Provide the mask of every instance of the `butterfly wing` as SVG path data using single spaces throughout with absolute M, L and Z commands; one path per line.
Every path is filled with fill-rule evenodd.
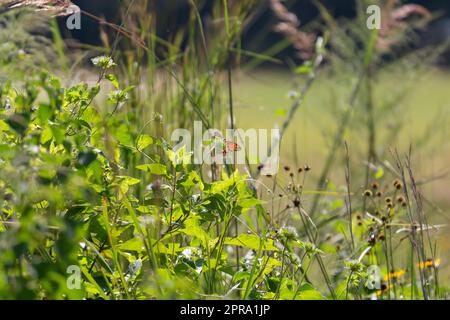
M 230 152 L 235 152 L 241 150 L 241 147 L 236 143 L 230 141 L 224 140 L 223 153 L 223 155 L 225 155 Z

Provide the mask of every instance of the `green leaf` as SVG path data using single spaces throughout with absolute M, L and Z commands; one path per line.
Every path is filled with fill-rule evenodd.
M 40 141 L 41 144 L 45 144 L 52 139 L 53 135 L 51 128 L 48 127 L 44 129 L 41 134 Z
M 115 88 L 119 89 L 119 85 L 118 78 L 117 79 L 116 75 L 112 74 L 108 74 L 107 76 L 106 74 L 106 79 L 110 81 L 114 86 Z
M 266 202 L 255 198 L 248 198 L 250 199 L 246 199 L 238 200 L 237 205 L 243 208 L 252 208 L 256 206 L 257 205 L 263 204 Z
M 286 116 L 287 114 L 287 110 L 284 108 L 279 108 L 275 110 L 274 113 L 275 115 L 280 116 Z
M 142 239 L 137 237 L 134 237 L 119 246 L 120 250 L 125 251 L 132 251 L 141 252 L 145 250 L 145 247 Z
M 148 172 L 152 174 L 161 175 L 165 175 L 167 172 L 167 170 L 165 166 L 161 164 L 155 163 L 153 164 L 148 164 L 138 165 L 136 168 L 140 170 Z
M 210 238 L 207 232 L 200 226 L 199 219 L 196 217 L 191 217 L 185 221 L 185 228 L 181 229 L 180 231 L 185 234 L 196 238 L 200 240 L 204 245 L 208 242 Z
M 262 250 L 274 251 L 279 250 L 274 246 L 273 241 L 272 239 L 263 240 L 258 236 L 253 234 L 242 234 L 237 237 L 233 238 L 226 238 L 225 240 L 225 244 L 230 245 L 242 246 L 243 247 L 255 250 L 259 250 L 261 246 Z M 261 243 L 262 240 L 262 244 Z
M 145 135 L 140 135 L 137 142 L 137 148 L 138 150 L 142 150 L 149 146 L 149 145 L 153 144 L 153 138 L 148 135 L 144 134 Z
M 382 178 L 384 175 L 384 170 L 381 166 L 379 167 L 378 167 L 376 172 L 375 174 L 375 178 L 378 179 Z
M 301 74 L 308 74 L 312 72 L 313 70 L 313 65 L 311 61 L 306 61 L 306 62 L 295 70 L 296 73 Z
M 56 143 L 57 144 L 61 144 L 64 140 L 64 134 L 62 130 L 55 126 L 51 126 L 51 128 L 52 134 Z
M 118 178 L 122 178 L 125 183 L 129 186 L 130 186 L 140 183 L 140 181 L 142 180 L 131 177 L 127 176 L 118 176 Z
M 300 288 L 299 292 L 297 294 L 296 299 L 299 300 L 324 300 L 325 298 L 319 291 L 314 288 L 309 284 L 303 284 Z
M 43 104 L 42 106 L 41 104 L 38 110 L 38 116 L 42 123 L 44 123 L 48 121 L 51 118 L 52 114 L 52 110 L 51 106 Z
M 3 131 L 9 131 L 10 128 L 7 123 L 2 120 L 0 120 L 0 132 Z

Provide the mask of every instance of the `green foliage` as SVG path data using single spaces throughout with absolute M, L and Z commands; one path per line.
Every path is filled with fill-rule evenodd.
M 123 120 L 127 117 L 127 112 L 108 113 L 106 118 L 90 104 L 99 93 L 98 86 L 91 87 L 82 83 L 66 88 L 61 86 L 60 81 L 43 71 L 35 77 L 30 77 L 20 90 L 14 90 L 10 83 L 3 85 L 0 92 L 2 106 L 9 102 L 10 107 L 0 112 L 0 177 L 1 207 L 0 236 L 1 298 L 102 298 L 107 299 L 130 298 L 163 298 L 174 297 L 199 298 L 201 294 L 238 296 L 238 288 L 252 288 L 257 284 L 263 285 L 282 264 L 271 256 L 280 254 L 279 241 L 256 233 L 256 225 L 249 226 L 255 233 L 230 236 L 229 231 L 233 219 L 243 219 L 252 224 L 251 209 L 264 203 L 256 198 L 247 181 L 247 176 L 235 172 L 230 175 L 223 173 L 221 180 L 207 183 L 188 161 L 191 156 L 182 149 L 175 152 L 161 139 L 141 132 Z M 239 262 L 250 271 L 234 278 L 236 267 L 233 263 L 236 249 L 229 251 L 228 247 L 256 253 L 261 258 L 246 256 Z M 70 276 L 67 270 L 72 265 L 80 267 L 83 283 L 79 290 L 69 289 L 65 280 Z M 284 298 L 296 288 L 295 283 L 283 283 L 278 290 Z M 161 155 L 152 160 L 143 150 L 163 151 Z M 283 231 L 282 236 L 284 244 L 297 241 L 296 236 L 287 236 Z M 48 93 L 46 99 L 37 99 L 38 90 Z M 117 76 L 105 75 L 107 79 L 118 84 Z M 115 102 L 126 103 L 126 99 L 118 98 Z M 115 65 L 109 60 L 108 67 Z M 129 87 L 121 92 L 133 90 Z M 235 288 L 227 293 L 229 287 Z
M 336 112 L 340 128 L 331 135 L 334 141 L 315 190 L 307 190 L 311 168 L 307 165 L 293 169 L 287 166 L 275 176 L 262 177 L 250 167 L 192 165 L 192 154 L 184 148 L 175 149 L 166 141 L 167 131 L 180 127 L 190 128 L 193 120 L 201 120 L 206 127 L 223 125 L 232 114 L 233 103 L 231 67 L 233 60 L 241 61 L 240 37 L 257 1 L 221 2 L 212 10 L 218 36 L 207 40 L 197 2 L 192 1 L 189 28 L 178 32 L 171 43 L 156 37 L 143 1 L 130 14 L 140 32 L 118 45 L 112 57 L 104 55 L 90 59 L 99 75 L 96 83 L 89 85 L 83 82 L 68 85 L 43 68 L 33 51 L 27 33 L 0 46 L 0 65 L 4 74 L 15 76 L 0 78 L 0 298 L 13 299 L 389 299 L 445 298 L 447 293 L 440 281 L 436 245 L 427 231 L 435 227 L 427 221 L 408 156 L 405 162 L 396 155 L 394 166 L 385 160 L 385 151 L 379 152 L 372 135 L 365 171 L 359 175 L 355 169 L 350 177 L 350 160 L 346 165 L 346 185 L 334 184 L 330 169 L 339 162 L 338 155 L 352 116 L 357 126 L 368 123 L 368 133 L 375 133 L 375 115 L 371 92 L 375 74 L 386 66 L 381 53 L 376 51 L 371 34 L 360 28 L 361 16 L 345 25 L 351 30 L 340 29 L 319 4 L 327 24 L 324 36 L 316 41 L 314 58 L 292 68 L 297 79 L 305 88 L 290 94 L 294 104 L 290 110 L 279 108 L 276 114 L 287 118 L 283 126 L 284 132 L 317 76 L 323 59 L 329 59 L 331 74 L 346 68 L 345 77 L 356 83 L 349 106 Z M 229 76 L 229 88 L 223 91 L 222 72 Z M 363 101 L 366 109 L 355 109 Z M 252 54 L 257 61 L 265 56 Z M 311 198 L 311 211 L 305 208 Z M 230 108 L 230 116 L 222 111 Z M 146 62 L 144 67 L 135 61 Z

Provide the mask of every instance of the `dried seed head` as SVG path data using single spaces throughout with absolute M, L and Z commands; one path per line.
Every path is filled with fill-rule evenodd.
M 372 191 L 368 189 L 364 191 L 363 195 L 366 197 L 372 197 L 373 195 Z
M 303 172 L 303 168 L 300 167 L 298 170 L 298 173 L 302 173 Z
M 294 177 L 294 173 L 291 172 L 290 175 L 291 179 L 292 178 Z
M 297 209 L 300 205 L 300 200 L 298 199 L 296 199 L 293 201 L 294 207 L 297 207 Z
M 289 182 L 288 186 L 287 187 L 287 191 L 289 191 L 289 193 L 292 189 L 292 182 Z
M 369 244 L 373 246 L 376 242 L 376 238 L 374 234 L 371 234 L 369 239 L 368 242 Z
M 386 196 L 385 201 L 387 204 L 392 203 L 392 198 L 391 197 L 387 197 Z
M 305 171 L 307 172 L 311 170 L 311 167 L 309 165 L 305 165 L 304 168 Z
M 377 182 L 373 182 L 371 185 L 371 186 L 373 190 L 377 190 L 379 187 L 379 183 Z
M 378 197 L 382 197 L 383 194 L 382 191 L 377 191 L 376 196 Z
M 284 170 L 286 171 L 290 171 L 291 170 L 289 166 L 284 166 Z
M 397 189 L 401 189 L 403 185 L 401 181 L 397 179 L 395 181 L 394 179 L 393 186 Z

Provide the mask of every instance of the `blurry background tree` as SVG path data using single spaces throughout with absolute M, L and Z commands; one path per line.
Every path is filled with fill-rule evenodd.
M 260 1 L 261 5 L 254 14 L 252 22 L 243 33 L 242 42 L 243 49 L 255 52 L 265 52 L 272 49 L 283 41 L 284 36 L 274 31 L 273 27 L 278 21 L 269 7 L 269 1 Z M 179 0 L 161 1 L 147 0 L 149 19 L 153 12 L 156 23 L 157 33 L 160 38 L 169 40 L 174 38 L 179 30 L 188 26 L 191 7 L 189 0 Z M 436 14 L 436 18 L 424 29 L 419 32 L 421 39 L 416 46 L 420 47 L 442 43 L 450 39 L 450 2 L 446 0 L 417 0 L 415 1 L 393 1 L 400 3 L 420 4 Z M 121 15 L 125 2 L 118 0 L 74 0 L 73 2 L 83 10 L 109 22 L 121 24 Z M 62 30 L 66 38 L 71 38 L 85 44 L 96 45 L 102 44 L 101 35 L 102 24 L 85 13 L 82 18 L 82 29 L 70 31 L 65 28 L 65 20 L 61 19 Z M 291 12 L 295 13 L 299 18 L 303 26 L 314 29 L 318 25 L 314 23 L 320 15 L 317 5 L 317 0 L 289 0 L 284 2 Z M 356 13 L 355 0 L 343 0 L 339 1 L 327 0 L 320 1 L 335 18 L 353 18 Z M 214 1 L 208 0 L 194 0 L 205 22 L 205 29 L 208 33 L 208 23 L 211 23 L 211 19 Z M 294 58 L 296 50 L 287 44 L 277 48 L 275 57 L 281 59 Z M 448 51 L 443 57 L 442 62 L 450 63 L 450 55 Z

